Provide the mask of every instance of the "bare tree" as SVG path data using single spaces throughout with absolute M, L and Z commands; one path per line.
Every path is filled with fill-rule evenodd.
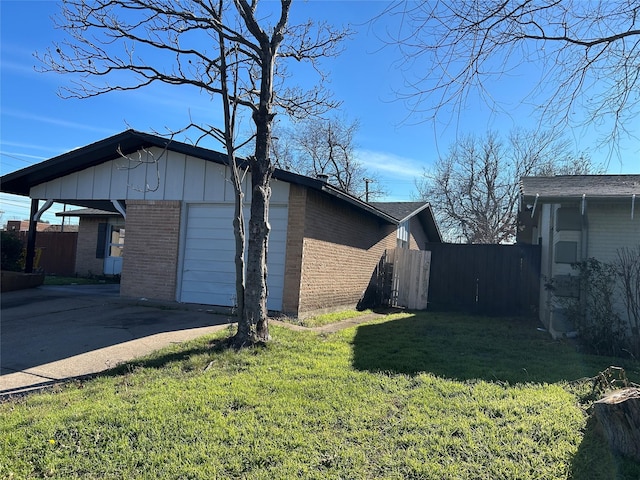
M 245 283 L 237 287 L 239 308 L 238 329 L 235 339 L 237 345 L 269 340 L 267 309 L 266 260 L 269 231 L 268 214 L 271 191 L 269 183 L 274 169 L 270 153 L 272 122 L 279 110 L 298 119 L 335 106 L 321 84 L 309 92 L 287 86 L 286 59 L 309 62 L 319 72 L 318 60 L 340 53 L 340 43 L 350 32 L 310 21 L 299 25 L 289 26 L 291 0 L 277 2 L 206 0 L 64 0 L 57 25 L 67 33 L 68 39 L 39 56 L 47 70 L 74 75 L 72 82 L 60 92 L 63 97 L 87 98 L 117 91 L 136 90 L 155 83 L 195 87 L 215 99 L 221 100 L 225 118 L 225 126 L 193 124 L 186 127 L 197 129 L 200 138 L 211 136 L 221 141 L 227 152 L 234 174 L 234 185 L 237 194 L 235 227 L 237 242 L 236 268 L 239 275 L 243 268 L 241 254 L 244 245 L 240 175 L 235 155 L 238 149 L 249 141 L 253 142 L 254 150 L 248 161 L 251 177 L 252 195 Z M 238 140 L 236 124 L 239 107 L 250 113 L 253 129 L 250 139 Z
M 407 90 L 403 93 L 413 109 L 438 114 L 444 106 L 452 106 L 461 114 L 470 91 L 477 92 L 493 109 L 500 109 L 492 83 L 508 75 L 540 73 L 535 88 L 523 99 L 539 106 L 545 125 L 574 124 L 604 124 L 607 128 L 606 141 L 615 145 L 622 134 L 635 134 L 627 125 L 634 125 L 640 96 L 640 31 L 638 24 L 640 5 L 636 0 L 454 0 L 422 0 L 418 2 L 400 0 L 389 6 L 379 18 L 395 13 L 402 17 L 402 25 L 390 41 L 400 47 L 405 68 L 412 78 L 407 78 Z M 524 73 L 522 67 L 532 66 Z
M 420 197 L 433 204 L 440 225 L 449 241 L 461 241 L 467 243 L 511 243 L 516 237 L 519 190 L 519 181 L 522 176 L 555 174 L 592 173 L 596 170 L 586 155 L 570 155 L 567 142 L 552 132 L 529 132 L 521 130 L 513 130 L 504 142 L 496 133 L 490 132 L 484 137 L 468 136 L 451 146 L 446 156 L 437 160 L 432 170 L 426 171 L 416 184 Z
M 297 122 L 292 128 L 282 129 L 274 145 L 279 166 L 284 169 L 313 177 L 325 175 L 328 182 L 346 192 L 360 198 L 369 200 L 384 194 L 382 190 L 373 186 L 377 183 L 374 173 L 368 171 L 357 157 L 355 137 L 359 127 L 359 121 L 351 121 L 341 116 L 335 115 L 328 118 L 313 117 Z M 369 184 L 373 184 L 370 189 Z

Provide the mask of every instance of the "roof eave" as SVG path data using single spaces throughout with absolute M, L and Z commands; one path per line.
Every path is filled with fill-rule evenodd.
M 318 180 L 321 185 L 321 189 L 322 191 L 353 205 L 372 214 L 393 225 L 398 225 L 399 221 L 390 215 L 357 198 L 352 196 L 333 186 L 325 182 Z
M 550 195 L 546 196 L 537 194 L 529 194 L 522 194 L 523 201 L 537 201 L 537 203 L 557 203 L 578 202 L 583 200 L 583 198 L 587 200 L 608 201 L 612 202 L 629 200 L 635 196 L 640 196 L 640 194 L 632 193 L 616 195 L 591 195 L 587 194 L 581 195 Z

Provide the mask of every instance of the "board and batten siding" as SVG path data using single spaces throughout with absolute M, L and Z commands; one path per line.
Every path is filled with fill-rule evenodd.
M 30 191 L 30 197 L 35 199 L 92 200 L 177 200 L 192 202 L 211 202 L 222 203 L 233 202 L 234 192 L 230 169 L 224 165 L 178 153 L 155 147 L 129 155 L 129 159 L 119 158 L 34 186 Z M 288 199 L 288 184 L 274 180 L 272 184 L 272 203 L 286 203 Z M 248 174 L 244 181 L 245 202 L 251 203 L 250 180 Z

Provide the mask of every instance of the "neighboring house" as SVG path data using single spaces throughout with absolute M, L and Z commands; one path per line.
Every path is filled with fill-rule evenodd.
M 121 268 L 121 295 L 232 307 L 235 302 L 234 236 L 232 227 L 234 192 L 224 154 L 147 134 L 129 130 L 114 136 L 2 177 L 0 191 L 109 212 L 97 215 L 80 215 L 77 270 L 81 273 L 102 266 L 105 271 L 115 273 Z M 385 250 L 398 246 L 424 250 L 426 242 L 440 242 L 441 238 L 428 203 L 392 204 L 368 204 L 323 181 L 276 169 L 273 175 L 269 217 L 271 229 L 268 256 L 268 309 L 295 316 L 303 316 L 355 306 L 362 296 Z M 245 213 L 248 219 L 251 196 L 249 180 L 244 181 Z
M 569 324 L 556 297 L 578 297 L 579 291 L 575 271 L 571 264 L 591 258 L 610 263 L 617 259 L 617 250 L 625 247 L 636 248 L 640 243 L 640 175 L 575 175 L 577 176 L 525 177 L 521 178 L 521 200 L 520 225 L 517 242 L 541 244 L 541 272 L 540 319 L 554 336 L 560 336 L 574 330 L 573 325 Z M 554 286 L 553 294 L 544 286 L 551 282 Z M 626 316 L 622 306 L 618 303 L 621 315 Z
M 75 264 L 76 274 L 81 276 L 102 275 L 120 275 L 122 271 L 125 231 L 125 221 L 120 213 L 91 208 L 82 209 L 56 213 L 56 216 L 67 217 L 77 217 L 79 221 Z
M 44 232 L 77 231 L 76 225 L 52 225 L 48 223 L 41 222 L 37 222 L 36 225 L 37 232 Z M 7 222 L 5 230 L 15 232 L 27 232 L 29 229 L 29 220 L 9 220 Z

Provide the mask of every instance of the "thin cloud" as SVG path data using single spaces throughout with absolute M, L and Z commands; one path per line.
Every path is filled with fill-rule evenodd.
M 423 168 L 421 163 L 414 159 L 403 157 L 387 152 L 359 149 L 357 152 L 357 158 L 366 168 L 378 171 L 386 177 L 400 178 L 405 179 L 413 179 L 423 174 Z
M 7 109 L 3 109 L 2 114 L 10 117 L 50 124 L 67 128 L 96 132 L 102 134 L 111 134 L 115 131 L 109 128 L 97 127 L 86 124 L 68 121 L 57 118 L 43 116 Z
M 66 149 L 62 148 L 58 148 L 43 144 L 25 143 L 19 142 L 7 141 L 1 138 L 0 143 L 3 147 L 11 147 L 20 149 L 33 150 L 47 152 L 51 152 L 57 154 Z M 25 154 L 19 153 L 7 152 L 10 154 L 23 156 L 27 156 Z M 48 158 L 48 156 L 44 157 L 33 157 L 36 158 Z
M 0 150 L 0 155 L 1 155 L 18 160 L 21 160 L 26 162 L 25 158 L 39 160 L 44 160 L 50 157 L 43 156 L 33 155 L 17 152 L 13 152 L 4 150 Z

